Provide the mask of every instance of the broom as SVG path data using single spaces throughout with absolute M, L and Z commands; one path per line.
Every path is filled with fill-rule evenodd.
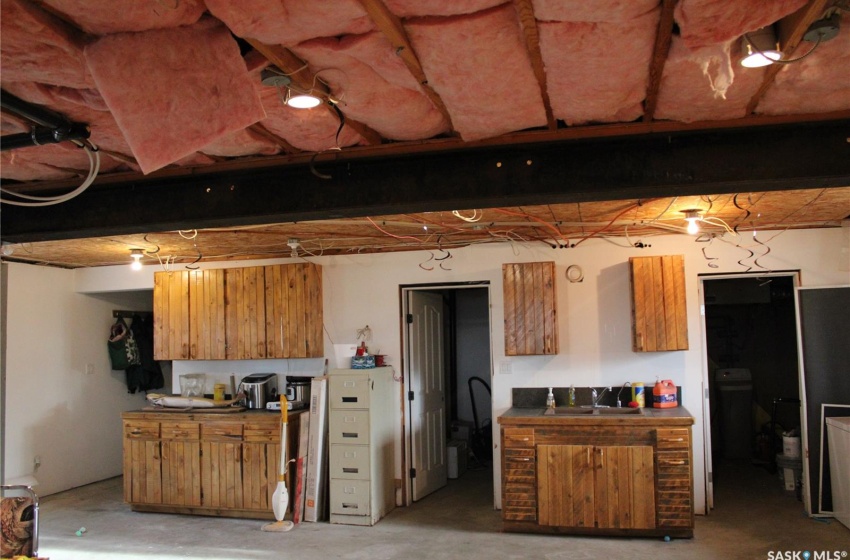
M 281 444 L 280 471 L 277 486 L 272 497 L 272 506 L 276 522 L 267 524 L 262 527 L 262 531 L 271 532 L 285 532 L 291 530 L 294 526 L 292 522 L 283 520 L 286 512 L 289 500 L 288 491 L 286 487 L 285 474 L 288 466 L 286 449 L 287 441 L 287 435 L 288 415 L 287 404 L 285 395 L 281 395 L 280 399 L 281 403 Z

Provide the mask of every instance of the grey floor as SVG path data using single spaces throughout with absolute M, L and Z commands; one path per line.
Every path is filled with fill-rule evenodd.
M 412 507 L 397 509 L 372 528 L 305 522 L 286 534 L 261 532 L 262 521 L 141 513 L 132 512 L 122 501 L 120 477 L 43 498 L 41 507 L 40 556 L 56 560 L 131 560 L 150 558 L 325 560 L 331 558 L 354 560 L 412 559 L 588 559 L 595 558 L 664 559 L 767 559 L 770 551 L 850 551 L 850 531 L 838 522 L 813 520 L 804 515 L 802 504 L 790 493 L 785 492 L 778 478 L 746 463 L 727 465 L 717 471 L 716 507 L 710 516 L 697 516 L 695 537 L 666 543 L 656 538 L 612 538 L 545 536 L 500 533 L 500 514 L 492 509 L 492 482 L 488 471 L 472 471 Z M 87 529 L 81 538 L 74 535 L 81 526 Z

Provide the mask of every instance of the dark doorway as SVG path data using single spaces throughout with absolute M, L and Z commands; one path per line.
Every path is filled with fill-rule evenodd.
M 719 279 L 704 278 L 705 317 L 711 423 L 712 469 L 715 474 L 714 483 L 722 483 L 724 461 L 748 462 L 772 472 L 776 469 L 775 455 L 782 452 L 782 433 L 800 427 L 799 385 L 794 278 L 790 276 L 753 276 Z

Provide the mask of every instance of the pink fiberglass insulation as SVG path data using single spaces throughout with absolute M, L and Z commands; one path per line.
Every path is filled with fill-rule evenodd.
M 99 93 L 94 89 L 79 90 L 30 82 L 8 82 L 3 81 L 2 86 L 4 90 L 32 104 L 41 105 L 58 113 L 72 121 L 87 124 L 91 131 L 90 140 L 100 148 L 130 156 L 132 152 L 114 118 L 109 112 Z
M 89 0 L 41 0 L 46 4 L 88 33 L 96 35 L 102 35 L 120 32 L 131 32 L 190 25 L 198 21 L 205 10 L 202 0 L 110 0 L 106 2 L 93 2 Z
M 600 0 L 589 2 L 585 0 L 532 0 L 535 18 L 539 21 L 601 22 L 627 22 L 651 11 L 658 7 L 660 0 Z
M 429 138 L 446 131 L 448 126 L 442 115 L 420 89 L 418 84 L 400 58 L 396 56 L 391 44 L 381 32 L 374 32 L 363 35 L 316 39 L 301 44 L 293 48 L 294 52 L 309 63 L 310 69 L 329 85 L 333 96 L 340 100 L 339 108 L 347 116 L 365 124 L 387 138 L 395 140 L 413 140 Z
M 237 36 L 259 40 L 264 43 L 291 46 L 312 38 L 364 33 L 374 29 L 374 24 L 358 0 L 205 0 L 207 7 L 212 14 L 224 22 Z
M 674 35 L 661 80 L 654 118 L 687 122 L 734 119 L 746 116 L 747 105 L 762 83 L 764 75 L 764 68 L 743 68 L 739 63 L 740 56 L 737 52 L 732 64 L 734 71 L 734 79 L 725 92 L 725 98 L 715 94 L 709 76 L 716 76 L 719 72 L 717 66 L 722 65 L 727 55 L 723 44 L 691 50 L 687 48 L 680 37 Z
M 58 144 L 53 144 L 3 151 L 2 166 L 0 166 L 0 176 L 4 179 L 11 179 L 24 181 L 61 179 L 79 176 L 83 178 L 88 175 L 90 167 L 90 161 L 84 150 L 70 143 L 65 142 Z M 101 152 L 100 157 L 100 173 L 126 169 L 123 165 Z
M 797 10 L 805 4 L 807 0 L 680 0 L 675 8 L 674 17 L 686 46 L 692 49 L 724 42 L 739 38 L 745 33 L 753 31 L 770 24 Z
M 400 17 L 429 16 L 447 16 L 468 14 L 487 9 L 505 3 L 506 0 L 384 0 L 385 5 L 391 12 Z
M 219 138 L 253 124 L 266 116 L 257 97 L 237 44 L 225 27 L 212 19 L 206 19 L 192 26 L 135 33 L 122 33 L 105 36 L 85 48 L 85 56 L 103 98 L 114 116 L 143 172 L 149 173 L 198 150 Z
M 546 70 L 547 87 L 554 116 L 570 125 L 592 122 L 629 122 L 643 114 L 643 103 L 649 78 L 649 69 L 659 16 L 659 10 L 653 11 L 623 23 L 555 22 L 539 22 L 541 52 Z
M 233 132 L 213 141 L 200 151 L 211 156 L 230 157 L 237 157 L 253 155 L 273 155 L 279 153 L 280 149 L 278 145 L 248 129 L 244 129 Z
M 454 128 L 465 141 L 497 136 L 509 132 L 546 125 L 547 120 L 538 83 L 533 72 L 514 6 L 506 5 L 469 15 L 444 18 L 431 17 L 409 19 L 405 24 L 410 39 L 433 89 L 439 94 L 450 114 Z
M 777 115 L 807 113 L 817 113 L 846 110 L 850 110 L 850 40 L 850 29 L 845 28 L 833 39 L 819 45 L 811 55 L 797 62 L 784 65 L 757 107 L 756 112 L 762 114 Z M 799 56 L 807 51 L 812 44 L 803 42 L 794 55 Z
M 32 81 L 78 88 L 93 87 L 94 83 L 86 67 L 81 44 L 69 32 L 66 26 L 56 18 L 37 7 L 21 0 L 3 0 L 0 4 L 0 22 L 2 26 L 0 33 L 0 63 L 3 81 Z

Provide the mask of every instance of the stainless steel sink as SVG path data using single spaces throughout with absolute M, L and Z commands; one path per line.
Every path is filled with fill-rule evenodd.
M 602 407 L 590 408 L 559 407 L 552 409 L 546 409 L 542 415 L 571 416 L 578 416 L 597 415 L 606 416 L 610 415 L 615 416 L 623 415 L 634 416 L 640 416 L 644 415 L 644 409 L 640 408 L 600 408 Z
M 578 408 L 572 407 L 560 407 L 556 408 L 549 408 L 545 410 L 544 415 L 568 415 L 572 416 L 583 415 L 592 415 L 594 411 L 593 409 Z
M 597 413 L 601 415 L 644 415 L 644 409 L 640 408 L 600 408 L 596 409 Z

